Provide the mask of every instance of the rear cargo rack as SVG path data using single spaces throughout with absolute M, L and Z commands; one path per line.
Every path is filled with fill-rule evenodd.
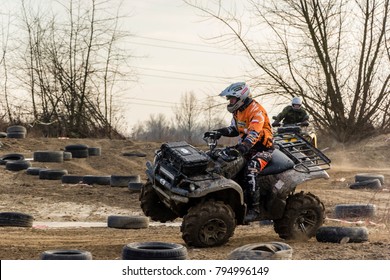
M 326 170 L 331 168 L 330 167 L 331 160 L 315 147 L 300 134 L 296 133 L 289 132 L 289 135 L 293 135 L 296 140 L 292 141 L 287 141 L 282 137 L 275 137 L 274 142 L 278 148 L 288 156 L 295 164 L 294 169 L 299 172 L 307 173 Z

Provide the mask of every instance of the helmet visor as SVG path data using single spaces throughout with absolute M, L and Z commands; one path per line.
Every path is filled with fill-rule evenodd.
M 237 103 L 238 99 L 237 97 L 233 96 L 228 96 L 225 98 L 229 101 L 229 105 L 233 105 Z

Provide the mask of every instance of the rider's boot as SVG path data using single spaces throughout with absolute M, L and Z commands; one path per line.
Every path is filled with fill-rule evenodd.
M 255 186 L 249 191 L 248 200 L 248 210 L 246 215 L 244 219 L 244 223 L 247 223 L 252 222 L 260 218 L 260 188 L 259 188 L 256 183 Z
M 253 205 L 252 208 L 249 209 L 244 219 L 244 223 L 249 223 L 257 220 L 260 216 L 260 209 L 258 203 L 257 205 Z
M 248 223 L 257 220 L 260 216 L 260 187 L 257 181 L 257 176 L 259 172 L 263 167 L 261 167 L 258 160 L 254 159 L 248 163 L 248 172 L 246 175 L 246 188 L 248 210 L 246 215 L 244 219 L 244 223 Z

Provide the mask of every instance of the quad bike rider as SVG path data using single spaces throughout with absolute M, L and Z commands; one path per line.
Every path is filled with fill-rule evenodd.
M 317 137 L 315 132 L 313 128 L 309 124 L 309 116 L 306 111 L 302 106 L 302 100 L 298 97 L 294 97 L 291 102 L 291 105 L 286 106 L 278 115 L 273 117 L 274 122 L 272 123 L 272 127 L 277 128 L 274 134 L 276 140 L 290 141 L 296 141 L 297 139 L 293 137 L 295 133 L 299 133 L 307 140 L 312 143 L 313 146 L 317 148 Z M 283 123 L 280 122 L 283 121 Z
M 247 163 L 245 157 L 234 147 L 219 148 L 217 143 L 222 134 L 211 131 L 204 138 L 209 146 L 209 151 L 203 151 L 196 148 L 183 141 L 164 143 L 156 153 L 154 161 L 146 163 L 147 182 L 143 185 L 140 195 L 141 207 L 145 215 L 156 221 L 165 222 L 183 218 L 181 227 L 182 237 L 188 246 L 203 247 L 219 246 L 225 244 L 233 234 L 236 226 L 246 224 L 245 218 L 247 210 L 242 184 L 243 170 Z M 297 185 L 310 180 L 329 177 L 326 171 L 329 167 L 330 160 L 321 152 L 304 139 L 297 135 L 300 140 L 295 143 L 284 142 L 276 144 L 276 148 L 272 153 L 272 158 L 264 169 L 257 175 L 256 182 L 260 188 L 259 206 L 260 210 L 257 220 L 273 220 L 275 230 L 282 239 L 308 239 L 315 235 L 316 231 L 323 223 L 325 216 L 324 206 L 317 196 L 310 193 L 294 193 Z M 293 147 L 299 143 L 314 151 L 313 157 L 309 157 Z

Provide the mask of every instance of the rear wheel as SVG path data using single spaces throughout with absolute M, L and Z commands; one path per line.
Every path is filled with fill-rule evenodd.
M 187 245 L 197 247 L 211 247 L 225 244 L 233 234 L 236 226 L 235 215 L 231 207 L 225 204 L 221 201 L 208 200 L 190 208 L 187 215 L 184 216 L 181 228 L 182 236 Z
M 147 181 L 145 185 L 143 186 L 141 191 L 139 200 L 141 201 L 141 208 L 146 216 L 150 217 L 154 221 L 164 222 L 171 221 L 175 220 L 178 216 L 163 203 L 158 196 L 155 190 L 154 190 L 150 181 Z
M 290 196 L 287 200 L 286 209 L 282 218 L 274 221 L 274 228 L 280 237 L 284 239 L 307 240 L 315 235 L 318 228 L 323 224 L 325 216 L 325 207 L 318 197 L 310 193 L 305 194 L 301 192 Z

